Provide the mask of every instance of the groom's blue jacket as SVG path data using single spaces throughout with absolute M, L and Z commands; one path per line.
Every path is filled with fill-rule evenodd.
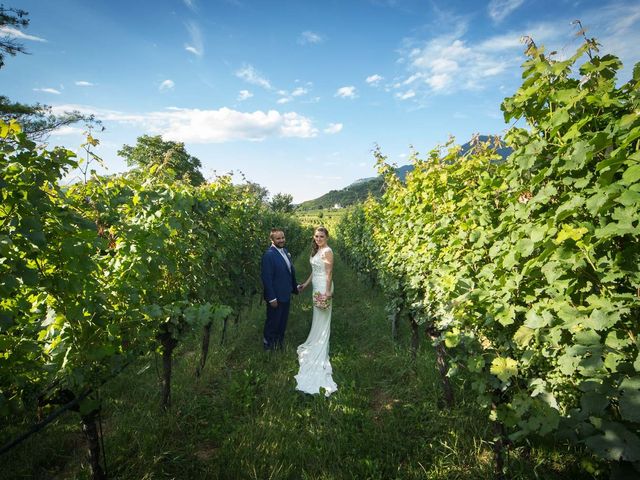
M 264 297 L 267 302 L 276 299 L 280 302 L 290 302 L 291 294 L 297 293 L 297 283 L 295 277 L 295 272 L 290 254 L 284 249 L 291 263 L 291 270 L 290 272 L 286 262 L 275 246 L 272 245 L 263 255 L 262 260 L 261 276 L 264 289 Z

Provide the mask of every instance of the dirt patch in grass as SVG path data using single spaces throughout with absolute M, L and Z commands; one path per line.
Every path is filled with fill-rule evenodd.
M 194 454 L 196 458 L 203 462 L 207 462 L 214 458 L 219 450 L 219 446 L 211 444 L 211 445 L 204 444 L 200 446 L 200 447 Z
M 374 421 L 379 422 L 384 414 L 391 411 L 395 407 L 400 404 L 400 400 L 391 396 L 388 392 L 382 389 L 378 388 L 373 392 L 372 398 L 371 407 L 373 413 L 373 417 Z

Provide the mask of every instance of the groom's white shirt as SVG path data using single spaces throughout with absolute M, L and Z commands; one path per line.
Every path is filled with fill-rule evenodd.
M 274 247 L 277 249 L 284 259 L 286 263 L 289 270 L 290 272 L 291 270 L 291 264 L 289 259 L 286 254 L 283 248 Z

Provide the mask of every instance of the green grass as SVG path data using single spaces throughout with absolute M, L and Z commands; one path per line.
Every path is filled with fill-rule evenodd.
M 196 381 L 194 374 L 199 340 L 196 335 L 186 340 L 176 353 L 171 411 L 165 413 L 160 410 L 158 380 L 154 358 L 142 360 L 103 388 L 104 411 L 103 422 L 108 470 L 111 478 L 134 479 L 470 479 L 492 478 L 491 433 L 486 417 L 473 406 L 473 397 L 467 398 L 463 386 L 458 386 L 456 407 L 449 410 L 440 408 L 440 388 L 430 345 L 424 342 L 414 360 L 409 349 L 409 328 L 402 324 L 398 341 L 391 340 L 382 293 L 363 284 L 337 257 L 335 268 L 335 296 L 332 321 L 331 360 L 339 390 L 331 397 L 305 395 L 294 390 L 297 370 L 296 346 L 305 340 L 311 321 L 310 292 L 294 299 L 284 352 L 264 353 L 260 342 L 265 308 L 257 303 L 243 315 L 238 325 L 230 325 L 225 346 L 219 346 L 220 331 L 214 331 L 211 355 L 202 377 Z M 71 413 L 1 458 L 0 478 L 90 478 L 76 414 Z M 587 479 L 578 467 L 579 457 L 558 445 L 555 449 L 533 448 L 527 459 L 517 450 L 509 453 L 509 479 Z M 310 269 L 306 259 L 298 259 L 299 281 L 307 276 Z M 23 431 L 26 425 L 17 421 L 9 433 Z

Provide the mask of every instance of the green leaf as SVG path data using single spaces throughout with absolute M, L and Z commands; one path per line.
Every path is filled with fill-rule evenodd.
M 512 250 L 508 251 L 504 258 L 503 263 L 503 267 L 506 269 L 510 269 L 514 267 L 518 262 L 518 260 L 516 257 L 517 250 Z
M 638 112 L 634 112 L 626 115 L 623 115 L 619 122 L 619 126 L 624 127 L 626 127 L 630 125 L 639 118 Z
M 576 241 L 580 240 L 588 231 L 586 228 L 582 227 L 577 228 L 567 224 L 563 224 L 562 229 L 558 234 L 554 242 L 558 245 L 569 239 Z
M 640 180 L 640 165 L 634 164 L 625 170 L 622 176 L 622 184 L 630 185 Z
M 618 423 L 601 421 L 600 429 L 605 433 L 590 437 L 585 440 L 585 444 L 603 459 L 614 461 L 624 460 L 632 462 L 636 462 L 640 460 L 640 438 L 634 433 L 628 430 L 622 425 Z
M 550 126 L 558 127 L 565 123 L 569 121 L 570 117 L 567 109 L 560 109 L 555 111 L 551 117 L 550 122 Z
M 605 341 L 605 345 L 613 349 L 620 350 L 626 347 L 632 343 L 631 339 L 629 337 L 625 332 L 619 331 L 611 331 L 607 336 Z
M 635 205 L 640 203 L 640 193 L 629 189 L 623 192 L 616 200 L 619 203 L 625 206 Z
M 532 329 L 537 329 L 548 326 L 552 320 L 552 315 L 547 311 L 539 312 L 532 308 L 526 313 L 525 317 L 526 319 L 524 325 Z
M 587 209 L 592 215 L 596 215 L 603 206 L 608 202 L 609 196 L 607 193 L 601 191 L 597 191 L 594 195 L 587 199 L 585 204 Z
M 595 232 L 595 237 L 601 239 L 605 239 L 611 237 L 620 237 L 628 234 L 632 234 L 636 233 L 636 227 L 629 224 L 625 224 L 620 222 L 612 222 L 607 224 L 604 228 L 597 229 Z
M 600 335 L 596 331 L 592 330 L 584 330 L 586 331 L 577 332 L 574 336 L 576 343 L 587 346 L 595 345 L 599 345 L 601 340 Z
M 515 332 L 513 339 L 516 343 L 516 344 L 522 348 L 528 346 L 531 341 L 534 337 L 535 330 L 524 325 L 523 325 Z
M 591 160 L 593 153 L 593 146 L 589 145 L 587 141 L 577 141 L 574 145 L 570 156 L 566 158 L 562 170 L 569 170 L 570 171 L 582 169 L 587 161 Z
M 480 355 L 472 355 L 467 360 L 467 368 L 472 372 L 477 373 L 482 371 L 485 365 L 484 358 Z
M 544 237 L 548 229 L 546 225 L 536 225 L 535 227 L 531 229 L 530 236 L 532 242 L 537 242 L 541 241 Z
M 517 363 L 514 359 L 508 357 L 506 358 L 498 357 L 493 360 L 490 369 L 490 373 L 498 377 L 501 381 L 506 382 L 512 377 L 517 376 L 518 372 Z
M 578 195 L 575 195 L 558 207 L 556 211 L 555 221 L 559 223 L 565 219 L 575 214 L 584 203 L 585 203 L 584 198 Z M 587 233 L 585 228 L 582 234 Z M 577 239 L 574 238 L 574 240 L 579 240 L 579 238 Z
M 447 331 L 445 334 L 445 344 L 447 348 L 453 348 L 457 346 L 459 344 L 460 340 L 459 330 L 458 329 L 454 329 L 451 331 Z
M 559 262 L 555 261 L 550 261 L 545 264 L 541 269 L 541 270 L 544 275 L 546 279 L 548 284 L 552 285 L 565 273 L 561 267 Z
M 530 238 L 525 238 L 518 241 L 516 245 L 516 250 L 520 253 L 522 257 L 528 257 L 533 252 L 535 244 Z
M 602 309 L 596 308 L 591 313 L 583 322 L 584 326 L 588 328 L 592 328 L 593 330 L 600 331 L 609 328 L 617 323 L 620 318 L 620 313 L 617 311 L 607 311 Z
M 604 365 L 609 371 L 614 373 L 618 371 L 618 365 L 625 363 L 625 356 L 619 353 L 614 352 L 610 352 L 605 355 L 604 361 Z
M 599 392 L 593 391 L 589 391 L 582 394 L 580 401 L 583 412 L 590 416 L 595 415 L 600 416 L 609 405 L 609 401 L 607 397 L 603 394 Z
M 558 90 L 553 93 L 553 97 L 557 101 L 561 103 L 573 103 L 575 98 L 579 91 L 575 88 L 567 88 Z
M 494 316 L 501 325 L 506 326 L 510 325 L 514 323 L 515 315 L 515 309 L 513 305 L 510 305 L 502 309 Z
M 619 400 L 620 412 L 623 419 L 640 424 L 640 376 L 635 376 L 637 377 L 628 378 L 623 381 L 620 386 L 621 395 Z
M 564 354 L 557 358 L 557 363 L 560 370 L 563 374 L 567 376 L 571 376 L 577 370 L 580 358 L 575 356 L 571 354 Z

